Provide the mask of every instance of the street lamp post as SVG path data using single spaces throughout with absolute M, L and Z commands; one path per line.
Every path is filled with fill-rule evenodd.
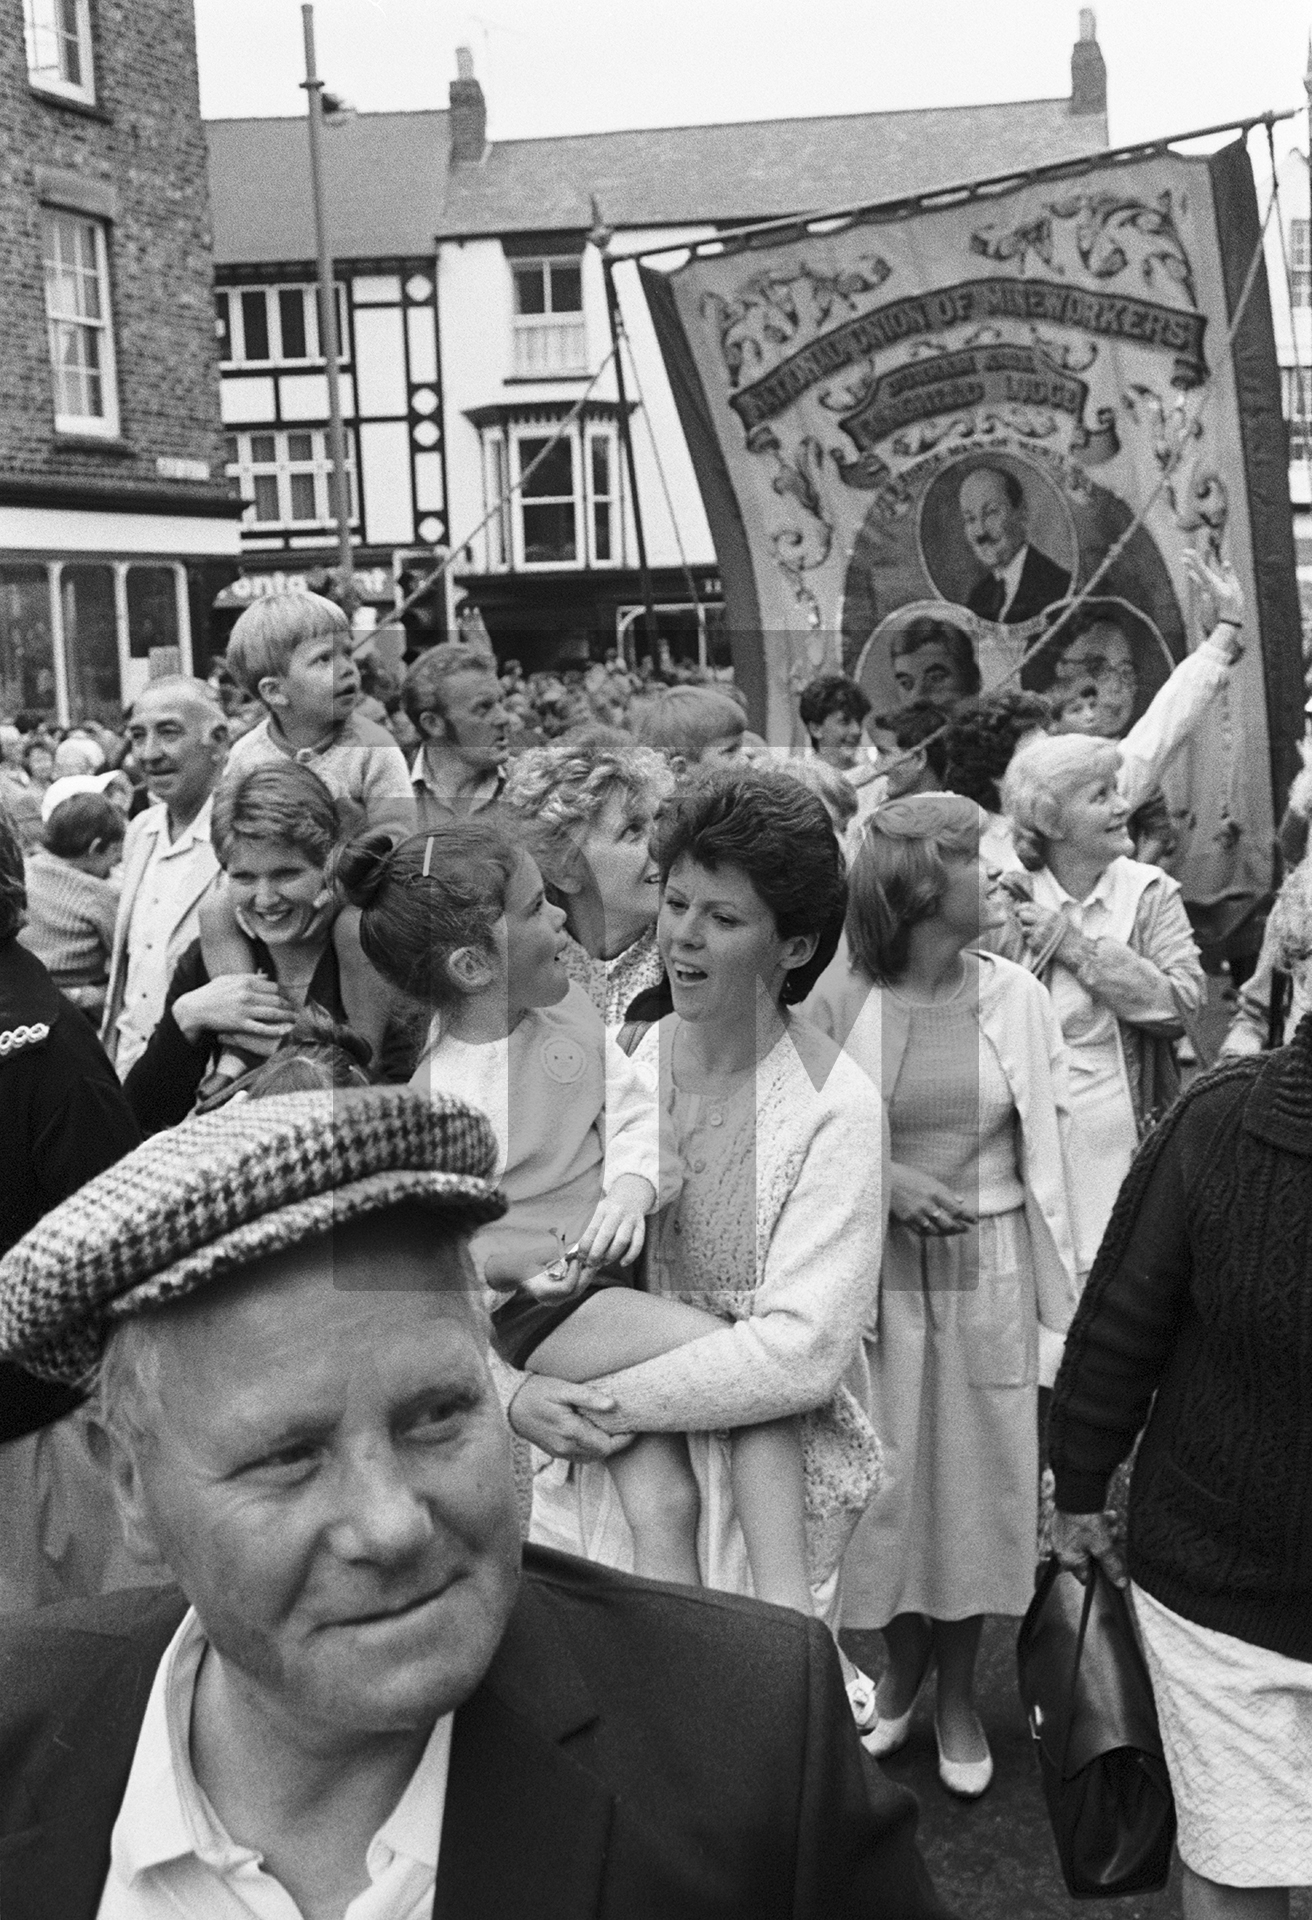
M 316 70 L 313 4 L 302 4 L 306 75 L 301 85 L 307 93 L 311 183 L 318 261 L 321 346 L 326 358 L 329 408 L 333 511 L 337 529 L 341 594 L 350 613 L 354 611 L 353 561 L 350 531 L 350 500 L 340 382 L 337 308 L 325 218 L 322 170 L 323 83 Z

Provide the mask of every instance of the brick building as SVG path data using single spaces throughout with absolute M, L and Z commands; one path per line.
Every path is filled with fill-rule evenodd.
M 111 718 L 149 676 L 205 657 L 211 601 L 237 570 L 239 508 L 224 477 L 212 295 L 208 192 L 191 10 L 173 0 L 0 0 L 0 607 L 0 713 Z

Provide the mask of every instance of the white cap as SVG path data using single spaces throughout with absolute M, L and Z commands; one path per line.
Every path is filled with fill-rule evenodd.
M 43 795 L 41 806 L 41 819 L 43 824 L 48 822 L 55 808 L 65 801 L 80 794 L 88 793 L 103 794 L 106 788 L 118 775 L 118 769 L 94 775 L 74 775 L 64 776 L 52 782 Z

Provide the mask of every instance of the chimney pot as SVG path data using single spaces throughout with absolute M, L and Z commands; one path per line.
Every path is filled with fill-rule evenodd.
M 486 150 L 486 103 L 481 86 L 474 73 L 472 54 L 466 46 L 457 49 L 457 78 L 450 82 L 449 91 L 451 137 L 450 157 L 453 164 L 477 164 L 483 160 Z
M 1096 17 L 1093 8 L 1081 8 L 1079 14 L 1079 37 L 1073 46 L 1071 62 L 1071 94 L 1070 111 L 1073 116 L 1105 115 L 1107 108 L 1107 86 L 1105 62 L 1096 36 Z

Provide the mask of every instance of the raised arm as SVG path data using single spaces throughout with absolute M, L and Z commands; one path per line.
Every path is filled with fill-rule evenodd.
M 1145 712 L 1120 743 L 1121 761 L 1117 789 L 1132 812 L 1157 788 L 1167 767 L 1229 679 L 1230 671 L 1242 653 L 1243 593 L 1232 568 L 1209 565 L 1191 551 L 1184 556 L 1190 577 L 1204 595 L 1212 621 L 1211 631 L 1198 648 L 1176 667 Z

